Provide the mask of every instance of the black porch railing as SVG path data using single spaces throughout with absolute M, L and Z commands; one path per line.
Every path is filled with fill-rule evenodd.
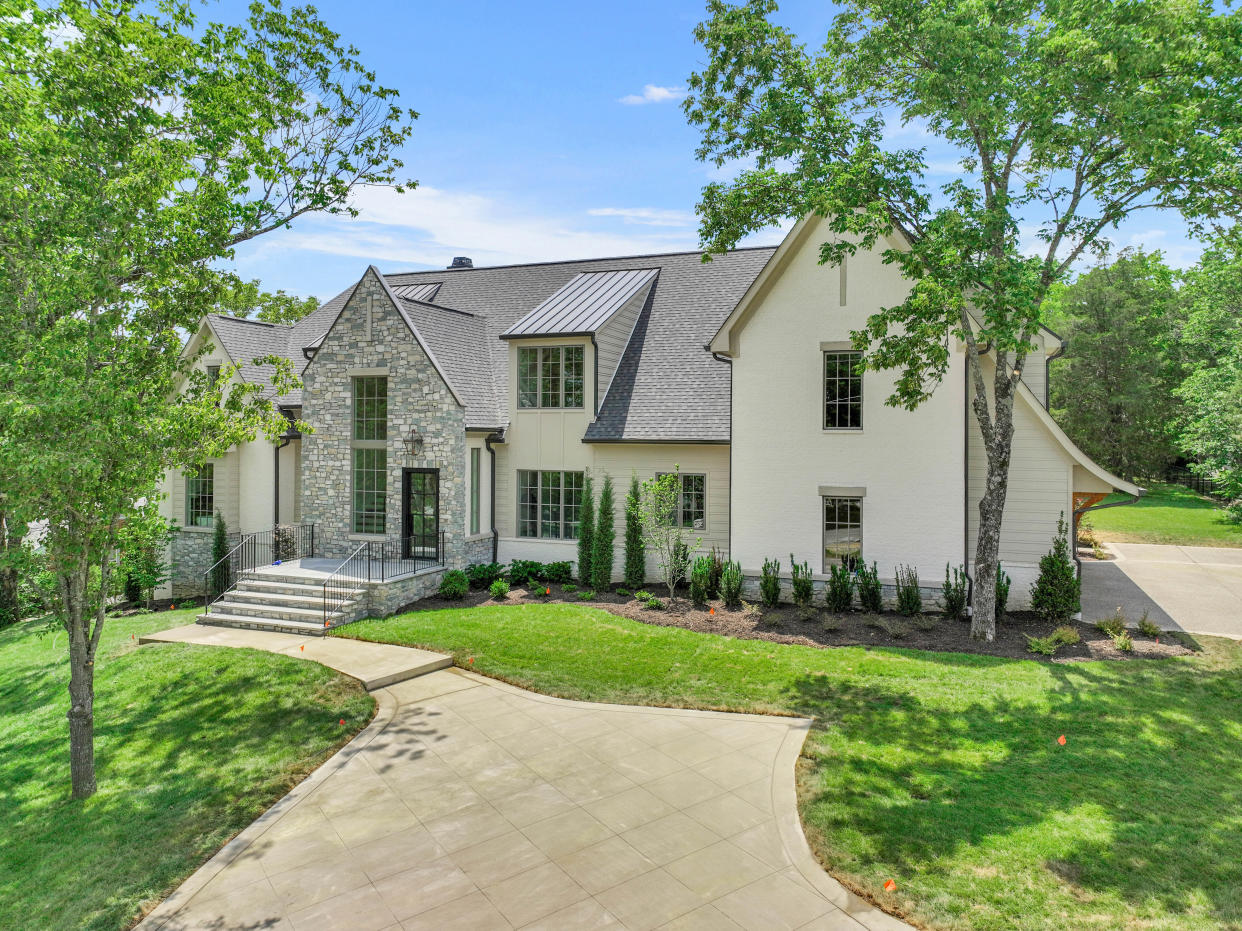
M 362 583 L 367 580 L 369 567 L 368 554 L 370 543 L 361 543 L 323 583 L 323 619 L 325 628 L 330 626 L 330 617 L 342 608 L 358 589 Z
M 444 564 L 445 546 L 445 531 L 399 539 L 361 543 L 323 583 L 323 610 L 325 627 L 331 626 L 331 616 L 339 611 L 365 582 L 384 582 Z
M 304 558 L 313 558 L 315 549 L 315 525 L 311 523 L 278 526 L 270 530 L 244 535 L 225 557 L 213 564 L 204 574 L 204 613 L 210 614 L 210 606 L 235 587 L 241 574 L 259 567 L 278 564 Z

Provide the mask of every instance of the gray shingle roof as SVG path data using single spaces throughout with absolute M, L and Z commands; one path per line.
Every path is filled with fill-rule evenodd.
M 628 270 L 579 273 L 532 311 L 501 334 L 501 338 L 524 337 L 539 335 L 577 335 L 597 332 L 610 317 L 623 308 L 638 291 L 648 286 L 658 274 L 658 269 L 633 269 Z
M 761 247 L 737 250 L 703 263 L 698 252 L 545 263 L 388 274 L 383 278 L 399 297 L 406 288 L 436 284 L 435 301 L 403 299 L 402 308 L 432 348 L 451 383 L 467 404 L 467 426 L 483 428 L 507 425 L 508 347 L 500 336 L 576 278 L 602 272 L 655 271 L 659 275 L 595 422 L 587 428 L 589 441 L 690 442 L 727 442 L 729 438 L 729 366 L 716 361 L 703 349 L 776 249 Z M 289 359 L 300 372 L 307 365 L 302 349 L 318 342 L 326 333 L 352 291 L 352 286 L 291 327 L 216 317 L 233 323 L 217 329 L 231 356 L 239 360 L 258 345 Z M 298 391 L 279 400 L 294 407 L 302 402 Z M 259 337 L 259 327 L 273 330 Z

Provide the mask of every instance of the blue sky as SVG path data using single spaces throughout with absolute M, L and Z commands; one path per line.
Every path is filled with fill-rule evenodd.
M 383 189 L 364 189 L 355 201 L 363 212 L 359 218 L 310 217 L 240 249 L 233 267 L 245 277 L 260 279 L 266 288 L 326 298 L 350 285 L 371 262 L 386 272 L 442 267 L 455 255 L 470 255 L 480 265 L 693 249 L 697 244 L 694 204 L 714 169 L 693 159 L 698 134 L 685 123 L 678 96 L 688 74 L 703 63 L 690 31 L 703 16 L 702 0 L 631 0 L 623 4 L 551 2 L 347 2 L 319 0 L 317 8 L 385 84 L 401 90 L 401 104 L 421 113 L 402 157 L 419 188 L 402 196 Z M 1199 253 L 1176 216 L 1154 213 L 1132 218 L 1112 239 L 1117 244 L 1162 248 L 1175 266 L 1192 263 Z M 829 4 L 799 0 L 782 4 L 780 19 L 810 44 L 821 37 L 833 11 Z M 205 7 L 204 17 L 228 21 L 243 16 L 244 4 L 228 0 Z M 951 154 L 930 149 L 928 162 L 942 171 L 953 169 Z M 779 242 L 780 229 L 752 238 L 754 244 Z

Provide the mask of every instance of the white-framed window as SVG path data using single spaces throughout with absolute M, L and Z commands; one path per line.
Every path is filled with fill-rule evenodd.
M 706 529 L 706 475 L 699 473 L 679 473 L 681 482 L 679 502 L 672 520 L 680 526 L 701 531 Z M 671 473 L 656 473 L 658 478 Z
M 584 472 L 538 470 L 517 470 L 518 503 L 517 536 L 548 539 L 577 539 L 584 488 Z
M 386 529 L 387 455 L 387 376 L 366 375 L 352 377 L 352 532 L 359 534 L 384 534 Z
M 473 535 L 479 533 L 480 525 L 480 492 L 481 470 L 481 449 L 473 446 L 470 450 L 469 464 L 470 472 L 470 494 L 469 533 Z
M 862 382 L 861 353 L 856 351 L 842 351 L 831 350 L 823 352 L 824 364 L 824 409 L 823 430 L 858 430 L 862 428 Z
M 387 376 L 357 376 L 352 379 L 353 387 L 353 439 L 363 441 L 382 441 L 387 439 Z
M 862 497 L 823 496 L 824 529 L 823 533 L 824 555 L 823 571 L 827 573 L 830 566 L 843 564 L 855 566 L 862 560 Z
M 518 408 L 579 409 L 584 406 L 584 346 L 529 347 L 518 348 Z
M 213 527 L 215 508 L 214 499 L 214 465 L 209 462 L 198 468 L 185 473 L 185 487 L 186 509 L 185 526 L 190 527 Z
M 353 462 L 353 532 L 360 534 L 383 534 L 385 530 L 387 471 L 386 450 L 374 448 L 356 448 L 352 450 Z

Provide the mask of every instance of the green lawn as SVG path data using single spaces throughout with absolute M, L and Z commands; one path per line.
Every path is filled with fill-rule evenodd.
M 1242 547 L 1242 525 L 1228 522 L 1223 512 L 1213 501 L 1179 485 L 1154 484 L 1145 497 L 1132 504 L 1088 513 L 1089 519 L 1101 539 L 1107 541 L 1188 545 Z M 1126 496 L 1118 496 L 1110 500 L 1121 500 Z
M 371 719 L 375 703 L 355 681 L 312 663 L 255 651 L 168 644 L 138 647 L 132 636 L 189 622 L 195 610 L 142 615 L 108 620 L 97 665 L 96 740 L 99 792 L 82 804 L 69 799 L 65 634 L 38 636 L 43 622 L 28 622 L 0 632 L 0 929 L 124 929 L 146 905 L 162 897 Z
M 1242 918 L 1242 644 L 1210 640 L 1195 659 L 1058 664 L 975 656 L 861 648 L 820 649 L 738 640 L 643 624 L 591 609 L 565 605 L 531 605 L 423 612 L 351 625 L 337 634 L 451 651 L 462 665 L 537 691 L 577 699 L 803 714 L 816 718 L 799 769 L 801 813 L 813 846 L 830 872 L 849 885 L 926 925 L 941 928 L 1238 928 Z M 880 888 L 888 876 L 899 883 L 893 895 Z

